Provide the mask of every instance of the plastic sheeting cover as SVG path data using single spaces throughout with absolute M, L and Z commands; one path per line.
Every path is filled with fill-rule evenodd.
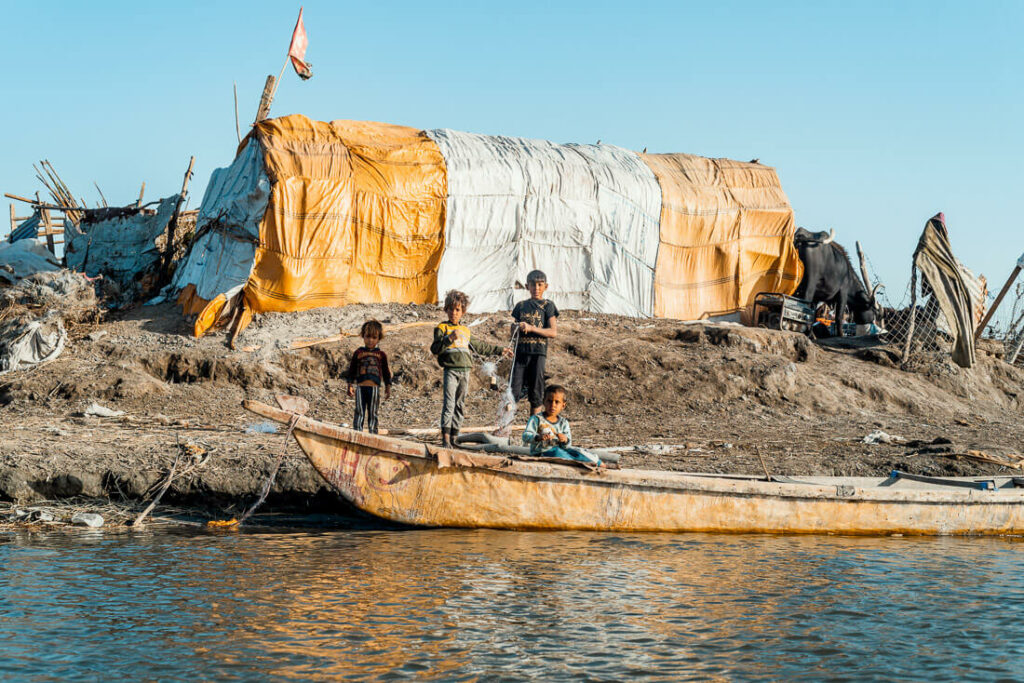
M 652 316 L 661 191 L 654 175 L 635 153 L 609 145 L 563 145 L 541 140 L 480 135 L 443 129 L 427 131 L 444 155 L 448 173 L 448 213 L 445 250 L 438 273 L 438 299 L 449 289 L 459 289 L 471 294 L 473 311 L 505 310 L 513 306 L 515 281 L 524 282 L 529 270 L 545 270 L 549 281 L 549 295 L 560 307 L 637 316 Z
M 21 279 L 38 272 L 60 271 L 59 260 L 43 245 L 32 240 L 20 240 L 13 243 L 0 243 L 0 282 L 15 284 Z
M 295 115 L 257 123 L 256 136 L 265 153 L 264 164 L 272 183 L 271 196 L 262 226 L 253 271 L 245 291 L 246 302 L 254 312 L 299 310 L 361 302 L 431 303 L 436 300 L 438 265 L 443 251 L 446 182 L 444 162 L 436 146 L 420 130 L 380 123 L 347 121 L 315 122 L 303 116 Z
M 136 213 L 80 226 L 87 231 L 71 240 L 66 255 L 67 267 L 83 272 L 92 277 L 102 274 L 110 276 L 123 285 L 130 283 L 136 274 L 150 269 L 162 258 L 155 239 L 164 233 L 176 207 L 178 194 L 160 200 L 155 214 Z
M 683 319 L 699 319 L 746 311 L 759 291 L 771 291 L 792 294 L 802 277 L 802 267 L 793 244 L 795 229 L 793 213 L 773 168 L 758 164 L 680 154 L 650 154 L 641 156 L 657 177 L 662 190 L 659 252 L 656 269 L 654 312 L 656 316 Z
M 270 182 L 263 168 L 261 147 L 250 136 L 230 167 L 216 169 L 212 174 L 201 204 L 196 226 L 197 238 L 187 256 L 175 271 L 172 291 L 181 291 L 191 283 L 195 288 L 195 295 L 207 303 L 219 295 L 242 285 L 248 280 L 255 258 L 255 245 L 259 235 L 259 227 L 267 208 L 270 190 Z

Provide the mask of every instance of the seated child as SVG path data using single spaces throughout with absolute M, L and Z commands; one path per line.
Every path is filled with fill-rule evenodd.
M 454 446 L 463 421 L 465 397 L 468 391 L 469 372 L 473 364 L 471 352 L 485 356 L 512 355 L 510 350 L 502 346 L 472 340 L 470 329 L 460 323 L 469 305 L 469 297 L 461 291 L 451 290 L 445 294 L 444 308 L 449 320 L 438 324 L 434 331 L 434 339 L 430 349 L 443 369 L 443 399 L 441 423 L 442 446 Z
M 600 465 L 600 459 L 581 449 L 573 448 L 569 421 L 561 413 L 565 406 L 566 390 L 561 385 L 548 385 L 544 391 L 542 411 L 531 416 L 527 423 L 522 436 L 524 445 L 530 446 L 531 455 L 562 458 L 587 463 L 593 465 Z
M 353 430 L 362 431 L 365 416 L 370 434 L 378 434 L 378 411 L 380 399 L 380 386 L 383 382 L 385 389 L 385 399 L 390 399 L 392 378 L 388 363 L 387 355 L 377 347 L 383 335 L 383 329 L 381 323 L 375 320 L 368 320 L 362 326 L 360 332 L 365 344 L 353 353 L 347 374 L 348 387 L 347 394 L 356 398 L 353 422 Z

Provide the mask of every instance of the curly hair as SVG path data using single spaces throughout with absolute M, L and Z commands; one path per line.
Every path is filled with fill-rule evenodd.
M 375 335 L 378 339 L 382 339 L 384 335 L 383 327 L 381 323 L 374 318 L 363 323 L 360 330 L 360 336 L 370 336 Z
M 444 311 L 447 312 L 451 311 L 457 304 L 462 306 L 464 312 L 466 312 L 469 306 L 470 298 L 464 292 L 457 290 L 450 290 L 445 294 L 444 307 Z

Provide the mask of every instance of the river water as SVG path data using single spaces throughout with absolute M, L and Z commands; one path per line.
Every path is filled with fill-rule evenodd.
M 0 533 L 0 680 L 272 680 L 309 679 L 566 680 L 679 679 L 985 680 L 1024 679 L 1024 544 L 1015 539 L 892 538 L 554 533 L 448 530 L 263 530 L 232 534 L 172 533 Z

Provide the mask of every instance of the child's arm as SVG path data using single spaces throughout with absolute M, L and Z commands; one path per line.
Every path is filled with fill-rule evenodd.
M 385 400 L 389 399 L 391 394 L 392 376 L 389 366 L 387 354 L 382 351 L 381 353 L 382 359 L 382 376 L 385 386 Z
M 522 435 L 522 440 L 525 445 L 531 445 L 537 440 L 539 423 L 539 419 L 535 416 L 532 416 L 527 422 L 526 426 Z
M 471 337 L 469 344 L 470 350 L 482 356 L 495 356 L 502 355 L 505 351 L 507 347 L 504 345 L 493 344 L 486 342 L 477 341 Z
M 431 353 L 436 356 L 440 354 L 445 348 L 451 344 L 451 339 L 443 331 L 439 325 L 434 330 L 434 338 L 430 348 Z
M 564 447 L 570 447 L 572 442 L 571 429 L 568 420 L 564 420 L 564 431 L 558 434 L 558 440 L 560 444 Z
M 346 374 L 347 384 L 348 382 L 347 393 L 349 397 L 354 396 L 355 391 L 354 384 L 357 373 L 358 361 L 358 350 L 352 354 L 348 370 Z

